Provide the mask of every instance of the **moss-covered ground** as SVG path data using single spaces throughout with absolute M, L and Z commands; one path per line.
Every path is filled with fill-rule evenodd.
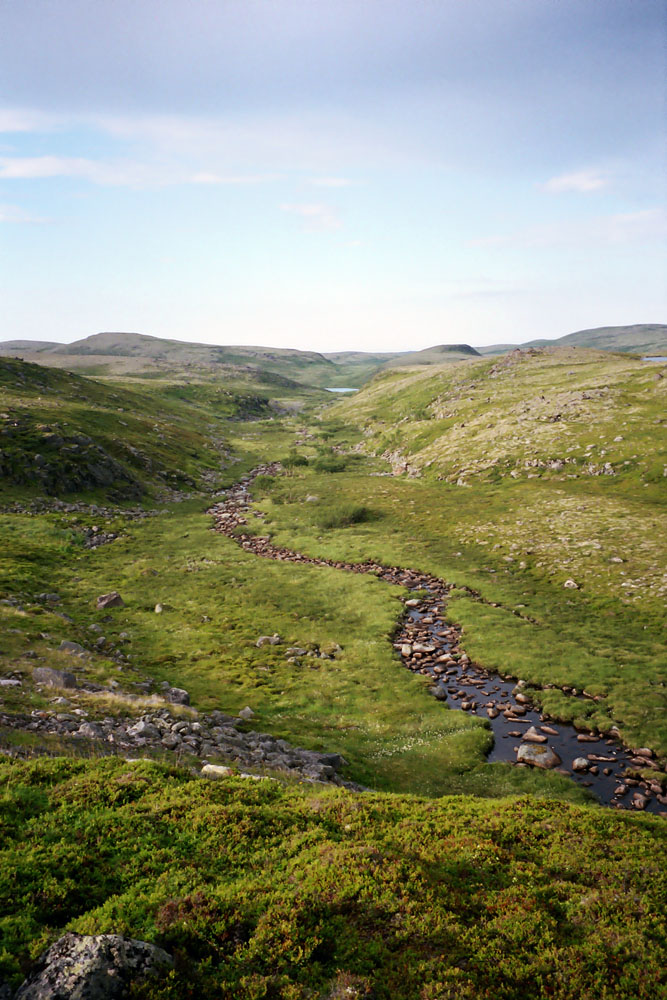
M 204 781 L 152 763 L 60 761 L 0 764 L 2 834 L 0 853 L 2 972 L 19 980 L 30 959 L 67 928 L 82 933 L 123 933 L 159 943 L 176 956 L 176 969 L 165 982 L 136 992 L 146 998 L 324 998 L 373 997 L 379 1000 L 486 998 L 627 998 L 652 1000 L 664 994 L 664 828 L 658 819 L 600 812 L 528 799 L 484 801 L 466 797 L 426 800 L 412 796 L 360 794 L 262 781 Z

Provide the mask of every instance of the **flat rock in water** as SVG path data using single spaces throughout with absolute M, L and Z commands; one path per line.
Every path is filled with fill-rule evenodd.
M 589 768 L 589 762 L 586 758 L 582 757 L 578 757 L 573 760 L 572 765 L 572 770 L 579 772 L 586 772 Z
M 518 763 L 524 763 L 545 769 L 550 769 L 556 767 L 561 763 L 561 759 L 550 747 L 542 745 L 529 743 L 523 743 L 518 747 L 517 760 Z
M 165 972 L 173 966 L 173 960 L 165 951 L 151 944 L 117 935 L 84 936 L 68 932 L 59 939 L 38 959 L 35 969 L 19 989 L 14 1000 L 104 1000 L 121 1000 L 128 995 L 128 989 L 132 983 L 150 976 Z
M 522 739 L 525 741 L 542 744 L 547 742 L 547 736 L 539 733 L 535 727 L 532 726 L 523 733 Z

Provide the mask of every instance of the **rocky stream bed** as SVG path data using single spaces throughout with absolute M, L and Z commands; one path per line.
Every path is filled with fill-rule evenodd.
M 487 760 L 512 762 L 517 766 L 555 769 L 591 791 L 601 804 L 619 808 L 633 808 L 667 816 L 667 797 L 659 765 L 651 748 L 627 749 L 615 735 L 613 727 L 609 735 L 577 730 L 572 724 L 549 719 L 532 701 L 530 689 L 522 680 L 492 673 L 471 662 L 461 645 L 460 628 L 446 621 L 445 606 L 453 585 L 418 570 L 384 566 L 374 562 L 356 563 L 308 557 L 271 543 L 269 537 L 243 532 L 251 502 L 249 487 L 256 475 L 275 475 L 282 470 L 277 462 L 256 467 L 235 486 L 226 491 L 225 498 L 210 509 L 217 530 L 236 541 L 242 548 L 259 556 L 280 561 L 330 567 L 349 572 L 369 574 L 421 594 L 405 601 L 406 615 L 393 644 L 406 668 L 432 679 L 428 692 L 451 708 L 463 710 L 488 722 L 495 739 Z M 584 694 L 565 688 L 561 689 L 571 697 L 587 698 Z M 654 771 L 656 776 L 647 779 L 646 772 Z

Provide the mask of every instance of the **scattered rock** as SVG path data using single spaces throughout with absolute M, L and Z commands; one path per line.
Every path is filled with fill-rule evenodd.
M 200 773 L 202 776 L 210 778 L 221 778 L 233 776 L 234 772 L 233 769 L 227 766 L 211 764 L 205 764 Z
M 73 688 L 77 687 L 77 682 L 74 674 L 67 671 L 62 671 L 47 667 L 36 667 L 32 672 L 32 678 L 35 683 L 46 684 L 47 686 L 65 688 Z
M 579 589 L 579 585 L 575 581 L 571 579 L 567 579 L 562 586 L 566 589 Z
M 174 687 L 170 687 L 166 693 L 167 700 L 173 704 L 190 705 L 190 697 L 187 690 Z
M 238 717 L 244 720 L 248 720 L 252 719 L 255 715 L 254 711 L 248 706 L 247 706 L 238 712 Z
M 115 935 L 84 936 L 68 932 L 53 944 L 38 960 L 34 970 L 19 989 L 14 1000 L 117 1000 L 121 1000 L 128 995 L 128 989 L 136 981 L 165 972 L 173 967 L 173 959 L 165 951 L 149 943 Z
M 158 603 L 157 603 L 154 608 L 154 613 L 159 614 L 163 612 L 163 608 L 162 604 Z
M 573 760 L 572 765 L 572 769 L 577 772 L 584 772 L 588 771 L 589 767 L 589 762 L 586 758 L 578 757 Z
M 264 635 L 260 636 L 255 643 L 256 647 L 260 648 L 267 645 L 278 645 L 282 642 L 280 636 L 276 632 L 272 636 Z
M 79 655 L 87 653 L 85 649 L 81 644 L 72 641 L 64 640 L 59 644 L 58 651 L 68 653 L 72 655 Z
M 109 593 L 102 595 L 97 598 L 96 604 L 97 610 L 105 610 L 109 608 L 120 607 L 124 606 L 125 603 L 120 595 L 116 590 Z

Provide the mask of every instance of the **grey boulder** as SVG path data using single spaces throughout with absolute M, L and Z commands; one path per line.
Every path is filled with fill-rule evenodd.
M 124 606 L 124 602 L 120 595 L 117 591 L 112 591 L 110 593 L 98 596 L 96 603 L 97 610 L 103 610 L 109 608 L 120 607 Z
M 35 969 L 19 989 L 14 1000 L 120 1000 L 127 995 L 128 986 L 137 980 L 164 972 L 173 967 L 173 960 L 165 951 L 151 944 L 117 935 L 84 936 L 68 932 L 59 939 L 38 959 Z
M 47 667 L 36 667 L 32 672 L 32 678 L 35 683 L 39 683 L 54 687 L 67 688 L 75 688 L 77 685 L 75 675 L 67 671 L 62 671 Z

